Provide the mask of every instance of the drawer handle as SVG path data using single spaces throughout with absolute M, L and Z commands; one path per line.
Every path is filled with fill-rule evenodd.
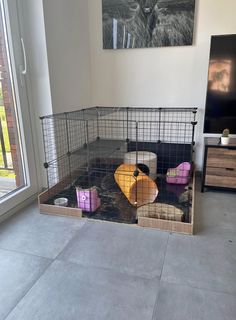
M 234 168 L 226 168 L 227 171 L 234 171 Z

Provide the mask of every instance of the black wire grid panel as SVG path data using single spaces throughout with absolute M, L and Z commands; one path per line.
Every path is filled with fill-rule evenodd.
M 101 199 L 101 204 L 98 210 L 94 212 L 84 212 L 84 215 L 96 218 L 131 223 L 136 221 L 136 210 L 139 205 L 139 200 L 152 199 L 150 205 L 154 203 L 171 205 L 170 219 L 176 219 L 173 210 L 183 210 L 182 221 L 190 222 L 189 211 L 191 204 L 191 199 L 188 184 L 182 185 L 166 183 L 166 176 L 168 169 L 177 167 L 180 163 L 189 162 L 193 169 L 194 140 L 197 112 L 197 108 L 175 108 L 101 107 L 92 108 L 41 117 L 44 144 L 45 160 L 44 166 L 47 172 L 48 190 L 58 188 L 58 197 L 68 197 L 70 206 L 77 207 L 76 188 L 87 189 L 95 186 Z M 134 158 L 131 162 L 134 167 L 128 167 L 133 172 L 122 172 L 123 182 L 123 188 L 128 188 L 128 196 L 114 178 L 114 174 L 119 166 L 123 164 L 128 152 L 133 152 Z M 157 177 L 153 178 L 157 186 L 158 194 L 152 184 L 144 182 L 145 178 L 139 184 L 139 189 L 137 189 L 137 181 L 142 174 L 151 176 L 149 165 L 153 161 L 157 163 L 153 166 Z M 65 186 L 61 191 L 61 181 L 66 181 Z M 153 154 L 157 156 L 157 160 L 152 160 Z M 49 200 L 53 203 L 55 195 Z M 146 158 L 150 155 L 150 159 Z

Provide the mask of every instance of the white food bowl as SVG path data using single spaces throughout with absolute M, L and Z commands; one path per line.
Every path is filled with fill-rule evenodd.
M 68 199 L 66 198 L 58 198 L 54 200 L 54 205 L 59 206 L 66 207 L 68 204 Z

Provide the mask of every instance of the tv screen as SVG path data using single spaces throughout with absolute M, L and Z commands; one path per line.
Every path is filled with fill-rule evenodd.
M 204 133 L 221 133 L 226 128 L 228 128 L 232 134 L 236 134 L 236 35 L 222 35 L 218 36 L 212 36 L 211 41 L 210 57 L 208 75 L 208 81 L 205 112 Z

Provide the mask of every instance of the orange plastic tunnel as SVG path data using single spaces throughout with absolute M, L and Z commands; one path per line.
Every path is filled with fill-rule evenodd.
M 158 194 L 158 189 L 156 184 L 150 177 L 145 174 L 134 165 L 130 164 L 121 164 L 117 169 L 114 175 L 115 180 L 126 197 L 131 204 L 139 207 L 140 206 L 150 203 L 153 203 L 156 198 Z M 134 172 L 138 169 L 138 177 L 134 176 Z

